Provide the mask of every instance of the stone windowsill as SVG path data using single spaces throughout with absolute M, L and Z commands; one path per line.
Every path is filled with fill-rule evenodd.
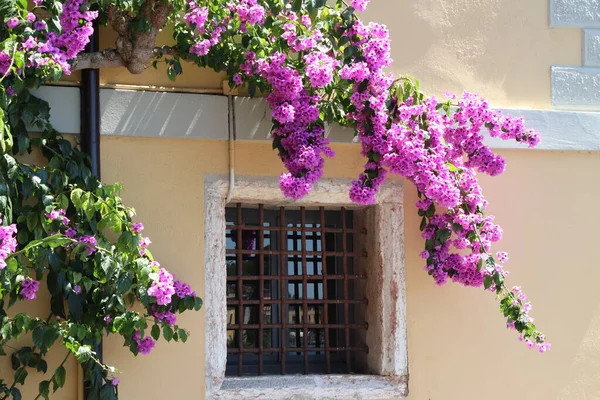
M 404 376 L 346 375 L 315 375 L 311 376 L 297 375 L 271 376 L 236 378 L 226 378 L 219 390 L 214 393 L 214 399 L 227 400 L 259 399 L 280 400 L 292 399 L 297 400 L 304 400 L 317 399 L 321 400 L 332 399 L 340 400 L 347 399 L 361 399 L 365 400 L 386 399 L 401 399 L 407 396 L 408 389 L 407 384 L 408 378 Z

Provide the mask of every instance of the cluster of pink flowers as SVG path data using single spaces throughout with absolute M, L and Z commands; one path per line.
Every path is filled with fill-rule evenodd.
M 140 255 L 142 256 L 146 255 L 146 250 L 152 242 L 151 241 L 148 237 L 140 237 L 138 243 L 140 247 L 139 252 Z M 133 223 L 131 226 L 131 231 L 134 233 L 138 234 L 142 232 L 144 228 L 144 227 L 143 223 Z
M 310 80 L 310 82 L 313 88 L 320 88 L 332 83 L 334 72 L 339 66 L 339 61 L 322 51 L 315 51 L 306 55 L 304 58 L 306 65 L 306 73 Z
M 6 260 L 11 253 L 15 252 L 18 244 L 16 238 L 17 229 L 15 224 L 4 226 L 0 225 L 0 269 L 4 269 L 7 265 Z M 2 219 L 0 217 L 0 224 L 2 223 Z
M 87 249 L 87 255 L 88 257 L 92 255 L 96 252 L 96 246 L 98 245 L 97 240 L 95 236 L 88 235 L 84 235 L 76 239 L 79 243 L 83 243 L 85 248 Z
M 268 81 L 272 88 L 267 100 L 272 110 L 272 115 L 276 123 L 272 133 L 277 137 L 281 146 L 279 155 L 288 171 L 280 176 L 280 185 L 283 192 L 286 196 L 296 199 L 303 197 L 311 190 L 312 186 L 323 174 L 324 163 L 323 156 L 333 157 L 334 153 L 329 147 L 329 140 L 324 137 L 324 127 L 315 123 L 319 118 L 319 103 L 321 99 L 319 95 L 311 95 L 303 86 L 302 78 L 296 69 L 286 65 L 286 55 L 282 53 L 275 53 L 268 61 L 260 60 L 257 63 L 258 74 Z M 254 54 L 249 54 L 249 61 L 254 60 Z
M 288 18 L 289 22 L 283 25 L 284 32 L 281 36 L 287 43 L 290 49 L 295 52 L 299 52 L 308 51 L 317 47 L 317 46 L 323 39 L 323 34 L 320 29 L 313 28 L 310 16 L 304 15 L 299 18 L 296 13 L 288 10 L 288 12 L 283 13 L 280 17 Z M 298 24 L 303 26 L 304 34 L 298 35 L 300 30 Z
M 139 241 L 140 250 L 139 251 L 140 255 L 144 256 L 146 254 L 146 250 L 149 246 L 151 244 L 151 240 L 147 237 L 141 237 Z
M 348 115 L 356 124 L 357 132 L 362 144 L 362 155 L 368 158 L 364 173 L 359 178 L 353 182 L 350 193 L 351 200 L 358 204 L 370 204 L 374 202 L 377 191 L 386 178 L 388 172 L 382 167 L 380 155 L 389 152 L 389 144 L 386 138 L 389 114 L 386 103 L 389 95 L 389 89 L 392 83 L 392 77 L 383 70 L 391 64 L 389 31 L 384 26 L 372 23 L 366 26 L 357 20 L 346 35 L 359 40 L 352 43 L 361 50 L 362 55 L 360 60 L 342 68 L 340 75 L 343 79 L 353 82 L 353 93 L 350 99 L 357 111 Z
M 154 313 L 154 317 L 160 322 L 164 322 L 168 324 L 170 326 L 174 326 L 177 318 L 175 314 L 169 311 L 159 312 L 155 311 Z
M 12 57 L 5 51 L 1 51 L 0 54 L 0 76 L 4 76 L 6 74 L 10 67 L 12 62 Z
M 174 286 L 175 292 L 177 296 L 178 297 L 182 299 L 189 296 L 194 297 L 196 296 L 196 292 L 191 288 L 189 284 L 181 282 L 182 281 L 176 280 L 174 282 Z
M 208 17 L 208 7 L 199 7 L 196 1 L 188 1 L 188 10 L 184 17 L 184 18 L 190 27 L 194 27 L 200 35 L 204 34 L 205 30 L 205 24 Z
M 190 53 L 199 56 L 203 56 L 207 55 L 212 47 L 218 44 L 221 40 L 222 34 L 226 31 L 229 20 L 227 18 L 220 21 L 207 21 L 208 17 L 208 8 L 198 6 L 197 1 L 191 0 L 187 2 L 187 11 L 184 17 L 187 23 L 194 31 L 194 36 L 195 42 L 190 49 Z
M 24 298 L 28 300 L 32 300 L 36 298 L 36 294 L 40 286 L 40 282 L 29 278 L 25 278 L 21 283 L 21 288 L 20 293 Z
M 81 11 L 85 0 L 67 0 L 63 4 L 60 16 L 61 33 L 47 32 L 47 24 L 44 20 L 36 21 L 36 15 L 29 12 L 24 20 L 14 17 L 6 21 L 6 25 L 10 30 L 24 26 L 29 26 L 33 28 L 33 32 L 21 44 L 18 50 L 28 52 L 27 67 L 40 68 L 52 62 L 59 66 L 65 74 L 70 74 L 70 67 L 69 60 L 74 59 L 86 46 L 93 31 L 92 22 L 98 15 L 98 11 Z M 11 55 L 3 50 L 0 54 L 0 73 L 5 74 L 10 64 Z M 35 6 L 41 6 L 42 1 L 34 1 Z
M 138 346 L 138 350 L 141 354 L 146 355 L 150 353 L 155 346 L 155 342 L 151 337 L 145 336 L 142 340 L 141 336 L 141 332 L 139 330 L 134 333 L 132 338 L 134 342 Z
M 148 295 L 155 297 L 158 305 L 167 305 L 171 303 L 171 298 L 173 294 L 175 294 L 174 282 L 173 275 L 169 273 L 166 269 L 160 267 L 156 280 L 153 281 L 150 287 L 147 291 Z
M 196 296 L 196 292 L 191 289 L 190 285 L 174 279 L 173 275 L 163 268 L 160 268 L 156 278 L 148 289 L 147 293 L 151 296 L 155 297 L 158 305 L 164 306 L 170 304 L 174 293 L 178 297 L 182 299 L 189 296 Z M 152 265 L 159 266 L 158 262 L 153 262 Z
M 468 286 L 482 286 L 484 274 L 505 273 L 498 265 L 491 271 L 478 267 L 482 258 L 486 259 L 492 243 L 502 239 L 502 229 L 493 223 L 494 217 L 482 214 L 488 206 L 476 177 L 476 171 L 494 175 L 501 174 L 506 166 L 502 157 L 493 153 L 483 142 L 482 129 L 487 126 L 496 131 L 496 135 L 504 139 L 515 139 L 533 146 L 540 141 L 537 132 L 524 130 L 524 126 L 515 119 L 489 109 L 486 102 L 471 94 L 467 94 L 458 104 L 459 109 L 451 117 L 437 111 L 437 99 L 426 97 L 424 104 L 412 105 L 412 98 L 397 107 L 394 117 L 396 121 L 386 133 L 387 152 L 381 153 L 382 166 L 412 181 L 425 198 L 417 203 L 417 207 L 424 213 L 435 203 L 447 208 L 447 212 L 432 216 L 422 234 L 424 240 L 434 240 L 447 231 L 447 240 L 453 230 L 454 240 L 439 241 L 433 249 L 427 251 L 428 269 L 438 284 L 444 284 L 449 277 Z M 470 249 L 467 255 L 450 252 L 452 247 L 458 250 Z
M 521 322 L 528 323 L 533 322 L 533 318 L 529 317 L 529 312 L 531 311 L 532 307 L 530 303 L 526 302 L 527 296 L 522 291 L 521 287 L 516 286 L 511 289 L 511 293 L 513 305 L 520 307 L 521 311 L 519 318 Z M 551 349 L 551 344 L 545 341 L 545 336 L 540 334 L 537 339 L 537 341 L 534 341 L 521 335 L 519 338 L 520 341 L 524 341 L 528 348 L 531 349 L 537 346 L 539 352 L 544 353 Z M 511 322 L 507 325 L 510 329 L 515 330 L 515 322 Z
M 370 0 L 352 0 L 351 5 L 354 8 L 359 11 L 365 11 Z
M 49 212 L 50 213 L 45 213 L 45 217 L 53 221 L 56 220 L 60 221 L 63 225 L 68 225 L 70 224 L 70 220 L 66 215 L 66 210 L 62 209 L 56 209 Z
M 243 0 L 233 3 L 229 6 L 232 11 L 236 12 L 239 19 L 242 24 L 240 31 L 245 32 L 247 28 L 247 25 L 261 25 L 264 23 L 265 17 L 266 12 L 264 7 L 258 4 L 257 0 Z

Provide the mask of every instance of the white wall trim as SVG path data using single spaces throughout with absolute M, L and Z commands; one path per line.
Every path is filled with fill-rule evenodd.
M 205 180 L 205 307 L 206 345 L 205 349 L 206 387 L 206 398 L 234 400 L 264 398 L 273 400 L 296 399 L 373 399 L 404 398 L 408 392 L 408 370 L 406 316 L 406 305 L 403 198 L 401 182 L 397 181 L 386 183 L 380 191 L 375 205 L 368 207 L 358 207 L 349 201 L 348 192 L 351 186 L 351 180 L 341 179 L 325 179 L 317 183 L 310 194 L 299 202 L 292 202 L 281 194 L 277 177 L 237 177 L 232 203 L 260 203 L 268 205 L 345 206 L 365 209 L 361 214 L 368 232 L 363 243 L 369 256 L 364 267 L 368 277 L 365 292 L 369 302 L 364 316 L 369 328 L 364 339 L 370 350 L 364 361 L 371 375 L 363 375 L 310 377 L 225 378 L 227 350 L 226 287 L 225 248 L 225 204 L 228 188 L 228 179 L 223 176 L 206 175 Z
M 216 140 L 228 140 L 228 103 L 225 96 L 198 94 L 189 94 L 111 89 L 101 89 L 102 134 L 133 137 L 211 139 Z M 542 143 L 535 149 L 542 150 L 569 150 L 600 151 L 600 112 L 590 112 L 566 110 L 504 109 L 507 113 L 524 117 L 527 125 L 538 130 L 542 136 Z M 51 121 L 60 132 L 71 134 L 79 134 L 79 88 L 44 86 L 33 93 L 49 102 L 52 109 Z M 271 123 L 265 99 L 240 98 L 235 99 L 237 140 L 268 140 Z M 564 72 L 572 75 L 571 68 L 556 68 L 553 72 L 554 79 L 558 80 L 561 75 L 567 86 L 556 86 L 555 91 L 563 93 L 563 101 L 555 100 L 555 106 L 561 108 L 581 108 L 581 101 L 570 98 L 578 93 L 576 76 L 564 78 Z M 353 130 L 332 126 L 327 134 L 334 143 L 355 143 Z M 527 149 L 513 141 L 506 142 L 489 138 L 487 142 L 493 149 Z M 594 105 L 596 97 L 600 95 L 600 86 L 587 88 L 590 98 L 590 109 L 600 108 Z M 594 78 L 593 82 L 600 82 L 600 78 Z M 570 86 L 570 80 L 576 81 Z

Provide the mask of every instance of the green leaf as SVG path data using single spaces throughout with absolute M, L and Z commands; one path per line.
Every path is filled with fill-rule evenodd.
M 79 347 L 75 355 L 77 359 L 80 364 L 89 361 L 92 355 L 92 351 L 90 347 L 86 345 Z
M 503 278 L 501 274 L 499 273 L 495 273 L 494 276 L 494 282 L 497 288 L 500 288 L 503 282 Z
M 489 275 L 485 275 L 484 278 L 484 288 L 485 290 L 489 289 L 492 285 L 493 281 L 491 276 Z
M 187 340 L 188 336 L 187 332 L 183 329 L 179 329 L 178 332 L 179 337 L 181 340 L 181 341 L 185 343 Z
M 18 388 L 14 387 L 13 387 L 10 392 L 12 396 L 12 400 L 21 400 L 22 398 L 21 392 Z
M 44 380 L 39 383 L 39 393 L 44 399 L 48 400 L 49 398 L 49 391 L 50 381 Z
M 11 338 L 12 336 L 12 323 L 9 321 L 4 321 L 1 330 L 0 328 L 0 333 L 2 337 L 5 341 Z
M 69 318 L 75 321 L 79 321 L 83 318 L 84 312 L 84 306 L 85 298 L 82 294 L 70 293 L 67 298 L 69 308 L 70 313 Z
M 496 265 L 493 256 L 489 255 L 485 262 L 486 269 L 490 272 L 496 271 L 495 270 Z
M 174 81 L 176 80 L 176 73 L 174 68 L 173 65 L 169 65 L 167 69 L 167 75 L 169 79 L 169 80 Z
M 151 331 L 151 335 L 154 340 L 158 340 L 160 337 L 160 327 L 156 324 L 152 327 Z
M 117 400 L 116 394 L 115 391 L 116 390 L 114 386 L 113 387 L 111 383 L 107 383 L 102 386 L 102 387 L 99 394 L 100 400 Z
M 27 215 L 26 223 L 27 225 L 27 229 L 30 231 L 34 231 L 39 222 L 39 214 L 36 212 L 32 212 Z
M 64 386 L 66 378 L 66 372 L 65 368 L 61 364 L 55 371 L 54 376 L 54 380 L 57 386 L 60 388 Z
M 435 236 L 436 240 L 438 240 L 442 243 L 446 242 L 451 236 L 452 232 L 448 229 L 441 229 L 437 231 Z
M 164 326 L 163 327 L 163 336 L 168 342 L 172 340 L 173 338 L 173 331 L 171 327 L 167 325 L 166 325 Z
M 131 288 L 133 281 L 133 275 L 130 273 L 125 273 L 120 276 L 119 277 L 116 284 L 117 286 L 117 293 L 122 294 L 124 294 L 128 292 Z
M 11 355 L 11 365 L 13 369 L 13 370 L 17 370 L 21 365 L 21 363 L 17 355 L 17 352 L 16 352 Z
M 61 194 L 57 197 L 56 201 L 58 204 L 59 208 L 66 210 L 69 206 L 69 200 L 66 195 L 62 194 Z
M 21 384 L 22 386 L 25 382 L 25 380 L 28 375 L 28 373 L 24 366 L 15 372 L 14 378 L 15 382 Z
M 57 331 L 54 327 L 41 325 L 37 327 L 33 330 L 32 336 L 34 345 L 39 348 L 41 352 L 45 353 L 52 345 L 59 335 Z
M 459 167 L 458 169 L 456 166 L 449 162 L 446 162 L 446 166 L 447 166 L 450 172 L 455 172 L 459 171 Z
M 46 361 L 42 359 L 39 359 L 36 364 L 35 366 L 37 371 L 45 374 L 47 371 L 48 366 Z
M 201 299 L 198 297 L 196 297 L 194 301 L 194 310 L 199 311 L 201 308 L 203 304 L 202 299 Z
M 84 192 L 81 197 L 81 204 L 80 206 L 81 210 L 87 213 L 88 208 L 90 207 L 90 203 L 94 204 L 93 203 L 93 199 L 91 197 L 91 193 L 87 192 Z
M 77 209 L 81 209 L 82 201 L 81 199 L 83 194 L 83 190 L 76 188 L 71 193 L 71 200 L 74 205 Z

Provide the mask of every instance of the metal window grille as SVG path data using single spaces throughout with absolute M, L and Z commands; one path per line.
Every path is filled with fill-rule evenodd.
M 367 327 L 362 316 L 367 300 L 358 296 L 366 278 L 359 270 L 360 258 L 365 257 L 366 253 L 355 251 L 355 239 L 367 231 L 354 227 L 354 211 L 343 209 L 324 209 L 288 208 L 268 209 L 261 205 L 249 207 L 239 204 L 226 209 L 226 233 L 228 341 L 227 375 L 311 374 L 356 373 L 356 355 L 367 352 L 368 348 L 359 342 Z

